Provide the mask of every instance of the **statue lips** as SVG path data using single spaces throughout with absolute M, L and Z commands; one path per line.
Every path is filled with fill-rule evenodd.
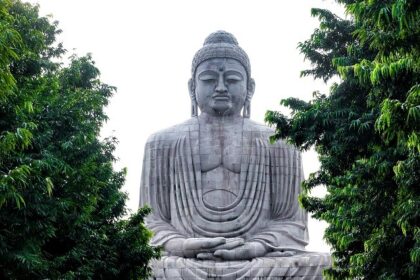
M 215 94 L 211 97 L 216 101 L 230 101 L 230 99 L 229 95 L 219 94 Z

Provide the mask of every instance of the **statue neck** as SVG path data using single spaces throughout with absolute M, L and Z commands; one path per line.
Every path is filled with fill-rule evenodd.
M 243 121 L 243 117 L 240 115 L 230 115 L 226 116 L 222 115 L 213 115 L 203 112 L 198 116 L 199 120 L 205 123 L 234 123 L 241 122 Z

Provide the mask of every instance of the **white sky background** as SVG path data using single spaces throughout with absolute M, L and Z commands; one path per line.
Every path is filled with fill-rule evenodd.
M 257 1 L 235 0 L 156 0 L 152 1 L 132 0 L 31 0 L 30 3 L 39 3 L 41 15 L 53 14 L 53 19 L 60 21 L 59 26 L 63 31 L 58 40 L 64 43 L 69 55 L 75 53 L 81 56 L 91 52 L 101 73 L 101 81 L 119 88 L 107 109 L 109 120 L 101 132 L 104 137 L 114 135 L 120 140 L 115 154 L 120 160 L 114 165 L 118 169 L 127 166 L 128 172 L 124 189 L 129 195 L 128 207 L 134 211 L 137 209 L 143 148 L 149 134 L 181 122 L 190 117 L 190 101 L 187 87 L 193 55 L 202 45 L 206 36 L 217 30 L 225 30 L 234 34 L 240 45 L 250 57 L 253 77 L 256 82 L 256 89 L 252 103 L 251 118 L 262 123 L 266 110 L 279 110 L 287 114 L 286 108 L 279 106 L 279 100 L 292 96 L 309 101 L 314 90 L 327 91 L 328 87 L 321 81 L 299 77 L 300 71 L 309 67 L 297 48 L 298 43 L 308 39 L 318 24 L 318 20 L 310 16 L 311 7 L 327 8 L 342 16 L 344 10 L 332 0 L 265 0 Z M 310 239 L 308 250 L 327 252 L 329 248 L 322 239 L 325 223 L 310 219 L 309 223 Z M 303 153 L 304 172 L 306 176 L 318 169 L 319 165 L 315 152 Z M 322 189 L 317 191 L 318 196 L 324 194 Z

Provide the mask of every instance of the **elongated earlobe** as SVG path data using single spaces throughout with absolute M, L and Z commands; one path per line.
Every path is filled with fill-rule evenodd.
M 197 117 L 198 115 L 198 107 L 197 102 L 192 100 L 191 103 L 191 117 Z
M 250 102 L 248 101 L 246 101 L 243 108 L 243 117 L 246 118 L 250 118 L 251 108 Z
M 188 82 L 189 94 L 190 94 L 191 102 L 191 117 L 197 117 L 198 115 L 198 104 L 197 104 L 195 92 L 193 82 L 191 78 Z

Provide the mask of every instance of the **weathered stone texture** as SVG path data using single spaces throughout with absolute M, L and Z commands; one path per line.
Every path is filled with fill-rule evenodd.
M 250 77 L 250 66 L 248 58 L 231 34 L 224 32 L 210 34 L 207 44 L 196 54 L 190 91 L 193 117 L 183 123 L 149 136 L 145 149 L 141 183 L 140 206 L 148 204 L 154 211 L 147 219 L 147 225 L 155 234 L 152 240 L 153 245 L 162 245 L 167 255 L 162 259 L 153 263 L 154 279 L 322 279 L 322 269 L 331 263 L 329 254 L 313 253 L 304 251 L 308 241 L 307 214 L 298 204 L 298 197 L 303 176 L 301 157 L 297 149 L 281 141 L 271 144 L 268 139 L 274 132 L 265 126 L 249 120 L 250 102 L 254 88 L 254 82 Z M 201 112 L 198 116 L 197 105 Z

